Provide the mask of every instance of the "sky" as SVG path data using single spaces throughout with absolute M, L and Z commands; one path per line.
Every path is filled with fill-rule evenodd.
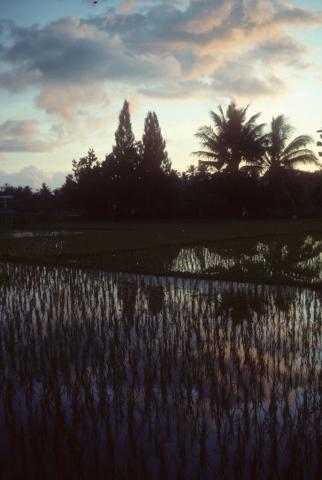
M 201 125 L 211 125 L 208 111 L 227 106 L 232 99 L 240 106 L 249 105 L 249 114 L 261 112 L 261 121 L 269 123 L 272 117 L 284 113 L 294 127 L 294 135 L 309 134 L 317 140 L 316 130 L 322 127 L 322 0 L 98 0 L 96 5 L 90 0 L 0 0 L 0 183 L 29 184 L 36 188 L 43 181 L 54 187 L 61 185 L 66 174 L 71 172 L 71 162 L 85 155 L 92 147 L 101 161 L 112 149 L 119 112 L 125 98 L 129 99 L 133 129 L 137 139 L 141 139 L 146 113 L 153 110 L 157 113 L 173 167 L 180 172 L 198 161 L 190 154 L 199 148 L 195 133 Z

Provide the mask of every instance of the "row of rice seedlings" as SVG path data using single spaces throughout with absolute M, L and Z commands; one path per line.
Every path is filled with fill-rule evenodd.
M 271 478 L 276 475 L 298 478 L 314 476 L 319 470 L 319 450 L 321 443 L 321 303 L 318 293 L 306 290 L 166 278 L 134 276 L 75 270 L 2 264 L 1 269 L 10 279 L 1 286 L 0 331 L 1 431 L 0 456 L 3 472 L 15 470 L 18 477 L 22 471 L 44 478 L 87 478 L 94 473 L 98 478 L 151 478 L 209 478 L 226 476 Z

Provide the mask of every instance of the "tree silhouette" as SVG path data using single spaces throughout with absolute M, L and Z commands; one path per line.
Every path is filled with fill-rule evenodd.
M 131 216 L 136 215 L 138 207 L 138 200 L 137 196 L 138 188 L 138 168 L 140 164 L 142 147 L 140 143 L 135 141 L 131 123 L 129 108 L 129 102 L 125 100 L 119 115 L 119 124 L 115 134 L 115 144 L 112 151 L 106 158 L 102 165 L 103 176 L 105 180 L 106 192 L 104 202 L 108 205 L 114 216 Z
M 240 218 L 246 216 L 252 218 L 320 215 L 322 210 L 322 169 L 313 172 L 296 170 L 297 165 L 306 164 L 319 165 L 318 158 L 306 145 L 313 140 L 307 135 L 298 136 L 288 144 L 292 129 L 284 114 L 272 119 L 269 132 L 264 135 L 263 124 L 257 124 L 259 112 L 248 119 L 247 108 L 239 108 L 232 102 L 224 112 L 220 105 L 218 112 L 211 112 L 213 126 L 202 126 L 197 133 L 202 149 L 194 153 L 203 159 L 198 165 L 181 174 L 172 169 L 156 113 L 150 110 L 145 119 L 142 141 L 137 142 L 133 134 L 128 101 L 125 100 L 119 115 L 119 122 L 115 135 L 115 143 L 111 152 L 101 163 L 92 148 L 84 157 L 72 162 L 73 174 L 67 176 L 64 185 L 52 192 L 44 185 L 41 190 L 35 191 L 28 187 L 12 187 L 6 184 L 4 191 L 15 196 L 16 212 L 24 222 L 36 214 L 45 220 L 51 218 L 47 213 L 66 216 L 70 210 L 89 219 L 180 218 Z M 316 146 L 322 147 L 320 140 Z M 322 136 L 322 129 L 317 132 Z
M 221 106 L 218 107 L 219 114 L 211 110 L 210 115 L 214 124 L 214 128 L 210 126 L 202 126 L 196 134 L 203 149 L 193 153 L 201 158 L 205 158 L 208 165 L 215 167 L 218 171 L 223 169 L 228 173 L 237 173 L 241 163 L 251 164 L 255 162 L 263 155 L 266 137 L 263 133 L 264 124 L 257 124 L 256 122 L 261 113 L 257 113 L 247 120 L 246 118 L 248 107 L 244 108 L 238 108 L 234 102 L 230 102 L 225 114 Z
M 137 171 L 137 189 L 136 200 L 140 214 L 146 217 L 160 216 L 167 215 L 172 208 L 174 192 L 174 185 L 177 179 L 176 175 L 171 168 L 171 164 L 166 149 L 166 143 L 162 135 L 161 130 L 157 116 L 155 112 L 148 112 L 144 124 L 144 130 L 142 140 L 138 146 L 139 160 Z
M 132 175 L 138 167 L 138 145 L 133 134 L 129 109 L 129 102 L 125 100 L 119 115 L 119 124 L 115 134 L 115 145 L 113 148 L 112 153 L 106 156 L 106 161 L 105 165 L 108 167 L 109 173 L 111 173 L 113 179 L 123 179 Z
M 302 164 L 315 165 L 319 165 L 318 159 L 312 150 L 305 147 L 314 140 L 308 135 L 298 136 L 287 145 L 287 142 L 293 129 L 284 115 L 279 115 L 271 121 L 270 131 L 267 136 L 267 145 L 265 153 L 259 161 L 259 167 L 261 171 L 275 172 L 284 169 L 292 169 L 297 166 Z
M 268 211 L 291 211 L 295 212 L 299 209 L 307 207 L 312 208 L 310 196 L 306 190 L 304 181 L 299 171 L 294 168 L 301 164 L 314 165 L 318 165 L 318 160 L 313 151 L 307 148 L 307 145 L 312 142 L 312 138 L 307 135 L 300 135 L 288 143 L 292 130 L 291 126 L 284 115 L 280 115 L 275 118 L 273 116 L 270 126 L 270 130 L 267 137 L 266 151 L 254 167 L 260 173 L 265 175 L 262 178 L 263 191 Z
M 142 167 L 145 175 L 157 175 L 163 172 L 168 174 L 171 170 L 171 162 L 168 157 L 168 154 L 166 150 L 166 143 L 162 136 L 157 116 L 155 112 L 148 112 L 144 125 L 144 131 L 142 139 L 143 150 L 142 155 Z
M 88 215 L 92 218 L 97 216 L 101 209 L 102 203 L 100 197 L 100 190 L 102 182 L 102 170 L 101 165 L 93 149 L 89 149 L 88 154 L 77 161 L 73 160 L 73 172 L 77 188 L 75 193 L 75 185 L 73 183 L 73 178 L 66 177 L 66 182 L 64 186 L 64 193 L 69 199 L 69 204 L 72 206 L 71 195 L 68 195 L 68 189 L 71 193 L 74 192 L 78 198 L 77 202 L 79 206 L 87 211 Z
M 71 173 L 65 177 L 65 181 L 61 188 L 57 189 L 55 193 L 56 193 L 56 203 L 59 210 L 71 209 L 79 207 L 79 187 L 73 175 Z
M 322 147 L 322 142 L 318 141 L 317 144 L 318 147 Z M 320 133 L 320 137 L 322 140 L 322 129 L 317 131 L 319 132 L 317 133 Z M 320 151 L 319 154 L 320 157 L 322 157 L 322 151 Z
M 82 178 L 86 177 L 93 172 L 94 169 L 98 169 L 100 166 L 98 159 L 92 147 L 88 152 L 87 156 L 80 158 L 79 162 L 73 160 L 72 164 L 74 176 L 76 181 L 78 182 L 82 180 Z
M 41 214 L 40 220 L 46 221 L 47 219 L 48 214 L 53 210 L 54 202 L 54 196 L 51 190 L 47 185 L 44 181 L 41 187 L 34 195 L 35 199 L 35 204 L 37 207 L 38 212 Z

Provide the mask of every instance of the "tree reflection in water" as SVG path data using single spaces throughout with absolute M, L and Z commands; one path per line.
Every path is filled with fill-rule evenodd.
M 219 243 L 206 246 L 186 247 L 181 249 L 171 268 L 172 272 L 192 273 L 224 278 L 238 278 L 242 280 L 254 280 L 282 282 L 291 282 L 297 284 L 322 284 L 322 240 L 315 240 L 311 235 L 289 239 L 260 241 L 250 239 L 236 243 L 225 242 L 223 245 Z
M 322 321 L 320 293 L 305 289 L 170 278 L 164 278 L 92 272 L 62 268 L 49 268 L 2 264 L 0 270 L 0 378 L 1 384 L 0 403 L 0 478 L 109 478 L 121 479 L 180 478 L 317 478 L 321 468 L 321 345 Z

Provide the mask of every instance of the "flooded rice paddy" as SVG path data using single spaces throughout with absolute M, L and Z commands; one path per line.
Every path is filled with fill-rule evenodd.
M 317 285 L 322 285 L 322 239 L 309 235 L 293 237 L 293 238 L 259 240 L 251 239 L 237 242 L 226 242 L 222 244 L 214 244 L 206 246 L 185 247 L 180 250 L 173 262 L 172 268 L 174 272 L 201 274 L 209 276 L 235 276 L 242 279 L 259 278 L 268 281 L 302 283 Z
M 205 280 L 118 274 L 63 268 L 54 268 L 3 263 L 0 268 L 0 478 L 57 479 L 153 479 L 280 478 L 305 479 L 318 478 L 322 468 L 321 453 L 322 338 L 321 293 L 307 289 L 267 286 Z
M 274 236 L 259 238 L 237 239 L 190 245 L 178 244 L 162 245 L 139 248 L 132 248 L 128 238 L 124 244 L 123 233 L 119 242 L 110 231 L 97 232 L 59 230 L 51 232 L 43 231 L 18 231 L 13 233 L 14 237 L 3 236 L 0 245 L 0 260 L 5 261 L 40 263 L 58 265 L 79 266 L 87 268 L 93 267 L 110 271 L 116 271 L 164 275 L 180 275 L 211 279 L 248 281 L 315 287 L 322 288 L 322 239 L 320 234 L 309 235 L 305 234 L 290 235 L 282 237 Z

